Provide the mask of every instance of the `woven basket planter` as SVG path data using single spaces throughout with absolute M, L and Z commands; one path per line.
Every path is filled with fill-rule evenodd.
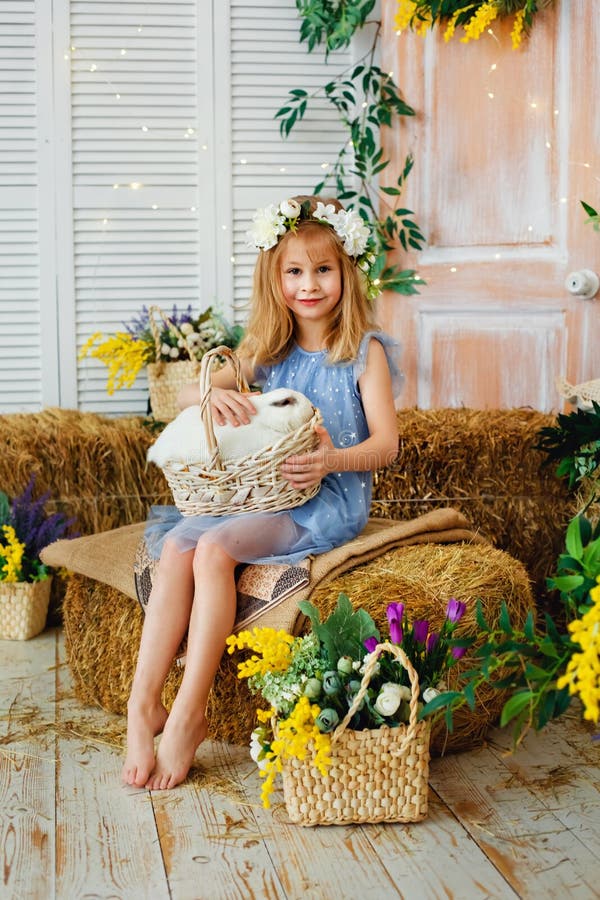
M 197 381 L 200 369 L 200 363 L 196 360 L 178 360 L 173 362 L 161 360 L 161 342 L 160 333 L 156 323 L 155 315 L 158 314 L 163 320 L 179 337 L 184 338 L 176 327 L 158 306 L 151 306 L 149 310 L 149 321 L 155 343 L 155 357 L 157 362 L 148 364 L 147 373 L 152 413 L 155 419 L 164 422 L 168 422 L 175 418 L 181 410 L 177 403 L 177 397 L 180 390 L 186 385 Z
M 347 715 L 331 736 L 331 764 L 325 777 L 314 766 L 310 755 L 302 761 L 295 758 L 283 762 L 283 789 L 287 812 L 292 822 L 305 826 L 339 824 L 388 822 L 416 822 L 426 818 L 428 805 L 429 743 L 430 726 L 427 721 L 417 722 L 419 683 L 417 673 L 401 648 L 388 643 L 378 645 L 364 674 L 361 687 Z M 378 657 L 384 650 L 392 653 L 407 670 L 411 684 L 410 716 L 408 724 L 392 728 L 386 727 L 357 731 L 347 730 L 346 726 L 362 702 Z
M 183 516 L 206 515 L 217 516 L 260 511 L 279 511 L 301 505 L 315 495 L 321 487 L 319 483 L 305 490 L 296 490 L 279 472 L 280 465 L 288 456 L 312 452 L 319 441 L 314 427 L 322 422 L 320 414 L 316 408 L 310 420 L 272 445 L 251 454 L 224 462 L 220 456 L 214 430 L 210 405 L 211 384 L 210 369 L 216 357 L 225 357 L 231 364 L 234 370 L 237 388 L 240 392 L 249 392 L 249 387 L 242 373 L 239 359 L 229 348 L 221 346 L 205 354 L 201 361 L 200 378 L 200 413 L 209 452 L 209 461 L 195 464 L 168 463 L 162 468 L 173 495 L 174 502 Z
M 52 578 L 50 577 L 38 582 L 18 582 L 14 583 L 0 582 L 0 639 L 17 640 L 26 640 L 34 637 L 43 631 L 45 626 L 49 603 Z

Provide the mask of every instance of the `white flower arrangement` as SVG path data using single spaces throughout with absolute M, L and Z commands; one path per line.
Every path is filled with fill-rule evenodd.
M 371 235 L 370 227 L 356 210 L 336 210 L 333 204 L 328 204 L 318 201 L 315 210 L 311 214 L 307 203 L 301 204 L 291 198 L 282 201 L 277 205 L 273 204 L 256 210 L 252 218 L 253 226 L 246 232 L 247 246 L 263 251 L 267 251 L 276 245 L 280 237 L 288 231 L 296 232 L 298 220 L 311 218 L 331 226 L 342 242 L 345 253 L 355 259 L 358 267 L 365 277 L 367 298 L 374 299 L 379 293 L 379 280 L 370 277 L 370 272 L 376 258 L 374 253 L 368 251 Z

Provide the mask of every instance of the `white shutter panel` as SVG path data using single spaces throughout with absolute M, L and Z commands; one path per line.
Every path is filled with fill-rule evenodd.
M 5 1 L 0 8 L 0 413 L 39 410 L 41 403 L 41 345 L 39 275 L 39 234 L 37 186 L 38 181 L 37 82 L 35 16 L 35 0 Z
M 72 79 L 72 148 L 74 199 L 74 251 L 77 343 L 79 347 L 96 329 L 111 334 L 151 302 L 169 312 L 175 302 L 180 309 L 191 303 L 196 312 L 213 302 L 213 296 L 200 298 L 202 259 L 199 254 L 199 157 L 206 135 L 198 133 L 197 85 L 208 62 L 198 53 L 197 28 L 198 7 L 195 0 L 172 0 L 168 2 L 107 2 L 103 0 L 75 0 L 71 3 Z M 88 359 L 79 365 L 79 405 L 82 409 L 115 413 L 142 413 L 146 411 L 147 394 L 145 377 L 139 376 L 133 388 L 117 391 L 111 399 L 106 393 L 106 367 Z
M 351 51 L 335 51 L 325 63 L 324 51 L 316 49 L 309 55 L 306 43 L 299 43 L 300 22 L 294 0 L 232 0 L 230 23 L 231 56 L 230 63 L 232 200 L 234 229 L 233 240 L 233 291 L 235 320 L 245 321 L 256 252 L 245 247 L 245 234 L 255 209 L 296 194 L 310 193 L 326 173 L 326 168 L 334 162 L 347 135 L 325 99 L 310 103 L 305 117 L 284 141 L 279 135 L 279 122 L 273 116 L 285 103 L 290 89 L 303 88 L 311 94 L 353 63 Z M 224 267 L 231 261 L 223 259 Z

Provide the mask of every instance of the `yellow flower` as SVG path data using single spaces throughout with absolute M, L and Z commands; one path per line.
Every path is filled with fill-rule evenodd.
M 238 664 L 238 678 L 249 678 L 255 675 L 263 675 L 270 671 L 285 671 L 289 666 L 292 656 L 290 649 L 294 642 L 294 637 L 282 630 L 277 631 L 271 628 L 255 628 L 250 631 L 242 631 L 238 634 L 229 636 L 226 642 L 228 651 L 231 655 L 236 649 L 250 649 L 256 652 L 250 658 Z M 257 656 L 257 652 L 261 654 L 261 657 Z
M 404 30 L 410 25 L 412 18 L 415 14 L 417 7 L 415 0 L 399 0 L 398 7 L 394 21 L 396 29 L 400 31 Z
M 455 32 L 456 22 L 459 13 L 457 11 L 448 22 L 446 29 L 445 29 L 443 37 L 445 42 L 448 42 L 453 36 Z
M 7 525 L 2 525 L 2 531 L 6 540 L 6 544 L 0 544 L 0 581 L 15 583 L 23 580 L 22 566 L 22 562 L 25 549 L 25 544 L 18 540 L 14 527 Z
M 580 646 L 581 652 L 574 653 L 569 661 L 565 674 L 557 680 L 557 687 L 560 689 L 568 686 L 570 695 L 579 695 L 584 707 L 584 718 L 597 723 L 600 716 L 600 578 L 598 585 L 589 592 L 594 605 L 581 618 L 570 623 L 568 628 L 573 637 L 573 641 Z
M 330 753 L 331 745 L 330 736 L 320 732 L 315 722 L 321 710 L 317 704 L 311 705 L 308 697 L 302 696 L 287 719 L 279 721 L 277 725 L 277 734 L 271 743 L 261 775 L 264 779 L 261 791 L 261 799 L 265 808 L 270 808 L 270 799 L 276 775 L 283 771 L 283 761 L 293 758 L 304 760 L 309 752 L 313 754 L 312 763 L 324 777 L 331 763 Z
M 511 33 L 512 49 L 518 49 L 521 44 L 523 36 L 524 24 L 525 9 L 523 8 L 516 13 L 514 20 L 513 28 Z
M 471 40 L 477 40 L 490 24 L 497 18 L 499 10 L 494 0 L 489 0 L 479 7 L 475 13 L 464 26 L 465 36 L 460 40 L 465 43 Z
M 110 396 L 117 390 L 123 387 L 129 387 L 133 384 L 139 373 L 153 358 L 154 350 L 150 344 L 137 338 L 127 332 L 118 332 L 114 335 L 104 339 L 102 333 L 97 332 L 88 339 L 81 349 L 78 355 L 80 359 L 84 358 L 89 355 L 103 362 L 108 368 L 107 392 Z M 93 346 L 96 342 L 103 339 L 99 346 Z

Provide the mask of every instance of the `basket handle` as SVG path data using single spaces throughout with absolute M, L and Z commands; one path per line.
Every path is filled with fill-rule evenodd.
M 149 321 L 150 327 L 155 343 L 155 352 L 156 362 L 161 362 L 161 343 L 160 332 L 156 322 L 155 315 L 158 315 L 169 328 L 174 332 L 178 339 L 185 340 L 183 335 L 177 327 L 158 305 L 151 305 L 149 308 Z
M 215 435 L 210 403 L 210 399 L 212 387 L 211 380 L 211 371 L 215 357 L 224 357 L 233 367 L 237 390 L 243 393 L 250 393 L 250 388 L 243 374 L 240 361 L 236 354 L 229 347 L 220 346 L 209 351 L 202 356 L 200 367 L 200 408 L 201 418 L 205 433 L 209 454 L 209 466 L 223 471 L 223 465 L 221 460 Z
M 366 694 L 379 657 L 385 651 L 389 652 L 399 660 L 407 672 L 411 685 L 411 697 L 409 706 L 410 712 L 407 733 L 402 745 L 402 749 L 414 739 L 416 733 L 419 695 L 420 691 L 418 674 L 402 648 L 388 642 L 384 642 L 377 645 L 371 654 L 371 657 L 366 667 L 359 690 L 355 696 L 353 702 L 346 715 L 336 728 L 331 737 L 332 744 L 343 734 L 352 717 L 358 709 Z

